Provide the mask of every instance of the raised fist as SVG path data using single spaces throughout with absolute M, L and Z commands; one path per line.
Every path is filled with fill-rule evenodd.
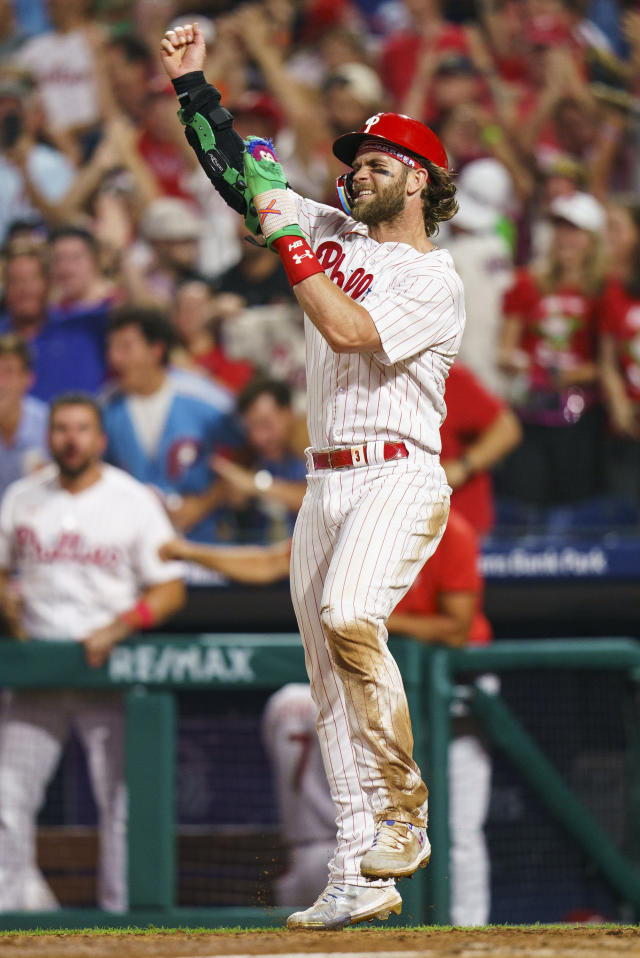
M 177 27 L 166 32 L 161 42 L 161 56 L 164 67 L 168 75 L 172 80 L 191 72 L 203 70 L 206 52 L 204 36 L 197 22 Z

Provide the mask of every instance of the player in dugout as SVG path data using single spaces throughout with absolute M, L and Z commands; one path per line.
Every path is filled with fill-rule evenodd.
M 49 415 L 48 438 L 52 463 L 8 486 L 0 506 L 0 632 L 21 640 L 42 639 L 54 646 L 62 639 L 82 643 L 86 660 L 91 667 L 104 666 L 114 646 L 135 632 L 161 624 L 180 608 L 186 599 L 182 566 L 160 562 L 157 549 L 175 534 L 156 496 L 134 478 L 101 460 L 106 444 L 100 408 L 92 395 L 68 392 L 53 399 Z M 0 911 L 47 910 L 58 906 L 36 863 L 36 818 L 72 727 L 80 738 L 99 815 L 100 855 L 98 874 L 98 906 L 118 913 L 127 909 L 127 805 L 124 775 L 124 712 L 121 692 L 78 689 L 13 690 L 0 722 Z
M 316 895 L 324 888 L 327 876 L 327 859 L 335 845 L 335 814 L 315 732 L 317 713 L 308 684 L 296 683 L 285 686 L 269 698 L 264 714 L 263 733 L 273 771 L 283 834 L 289 857 L 287 872 L 276 880 L 276 903 L 282 906 L 295 906 L 306 896 Z M 409 591 L 386 622 L 390 633 L 404 634 L 424 643 L 438 643 L 454 647 L 470 644 L 485 645 L 492 639 L 491 627 L 482 610 L 484 584 L 478 568 L 478 551 L 476 534 L 466 519 L 452 508 L 445 533 L 435 554 L 423 567 Z M 484 831 L 490 796 L 491 760 L 483 738 L 463 703 L 456 703 L 449 754 L 451 921 L 460 926 L 485 925 L 489 918 L 490 897 L 489 860 Z M 176 538 L 160 548 L 162 559 L 195 562 L 238 582 L 266 584 L 288 577 L 291 540 L 267 546 L 207 546 Z M 494 678 L 483 677 L 477 681 L 487 682 Z
M 161 42 L 162 61 L 178 95 L 188 139 L 217 190 L 244 217 L 247 228 L 279 255 L 305 318 L 309 447 L 307 491 L 294 530 L 291 560 L 291 592 L 305 651 L 323 760 L 337 812 L 338 838 L 326 889 L 310 907 L 288 917 L 288 928 L 327 929 L 400 912 L 402 900 L 394 883 L 428 864 L 431 848 L 426 834 L 428 791 L 413 757 L 413 733 L 400 670 L 388 649 L 386 620 L 438 545 L 447 523 L 450 491 L 439 457 L 445 381 L 459 347 L 465 320 L 462 285 L 449 253 L 432 242 L 440 223 L 456 214 L 455 190 L 444 146 L 424 124 L 400 114 L 375 114 L 359 129 L 335 140 L 334 153 L 350 169 L 338 182 L 345 213 L 293 194 L 270 141 L 249 137 L 245 142 L 233 131 L 231 115 L 220 104 L 220 94 L 204 79 L 205 41 L 197 24 L 168 30 Z

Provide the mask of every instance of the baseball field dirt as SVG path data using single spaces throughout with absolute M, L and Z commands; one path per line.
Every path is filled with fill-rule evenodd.
M 216 958 L 220 956 L 282 956 L 321 955 L 336 958 L 447 958 L 537 958 L 606 958 L 616 956 L 640 956 L 640 928 L 636 926 L 496 927 L 484 929 L 359 929 L 320 933 L 293 933 L 285 931 L 243 932 L 180 931 L 96 934 L 87 932 L 32 935 L 0 935 L 0 958 L 152 958 Z

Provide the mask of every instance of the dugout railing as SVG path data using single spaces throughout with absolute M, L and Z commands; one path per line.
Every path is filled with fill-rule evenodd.
M 42 688 L 120 689 L 125 692 L 126 724 L 126 775 L 129 793 L 129 910 L 121 915 L 88 908 L 43 913 L 0 913 L 0 929 L 149 925 L 169 927 L 279 926 L 290 910 L 270 907 L 183 908 L 176 907 L 176 692 L 185 689 L 271 689 L 306 679 L 302 647 L 298 635 L 203 635 L 145 636 L 117 647 L 103 669 L 90 669 L 85 662 L 82 648 L 74 642 L 0 641 L 0 684 L 6 688 Z M 449 920 L 449 822 L 447 777 L 436 772 L 447 767 L 451 727 L 451 706 L 463 687 L 471 707 L 495 746 L 504 752 L 623 902 L 640 914 L 640 874 L 634 862 L 624 856 L 564 780 L 498 694 L 468 681 L 470 675 L 518 670 L 618 670 L 636 681 L 640 676 L 640 642 L 629 639 L 591 639 L 499 641 L 490 647 L 453 650 L 422 646 L 408 639 L 393 639 L 392 646 L 404 680 L 413 721 L 416 759 L 425 771 L 430 789 L 430 834 L 433 850 L 430 867 L 402 885 L 403 913 L 397 924 L 447 924 Z

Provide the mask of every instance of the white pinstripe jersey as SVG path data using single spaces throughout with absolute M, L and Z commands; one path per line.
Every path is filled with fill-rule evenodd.
M 465 322 L 463 288 L 449 252 L 440 248 L 423 254 L 407 244 L 392 242 L 379 243 L 368 236 L 368 228 L 338 210 L 297 196 L 300 226 L 328 276 L 370 313 L 384 348 L 376 353 L 335 353 L 305 315 L 308 423 L 311 446 L 316 449 L 357 445 L 379 439 L 394 441 L 407 440 L 431 454 L 441 452 L 439 430 L 446 413 L 444 398 L 445 381 L 460 344 Z

